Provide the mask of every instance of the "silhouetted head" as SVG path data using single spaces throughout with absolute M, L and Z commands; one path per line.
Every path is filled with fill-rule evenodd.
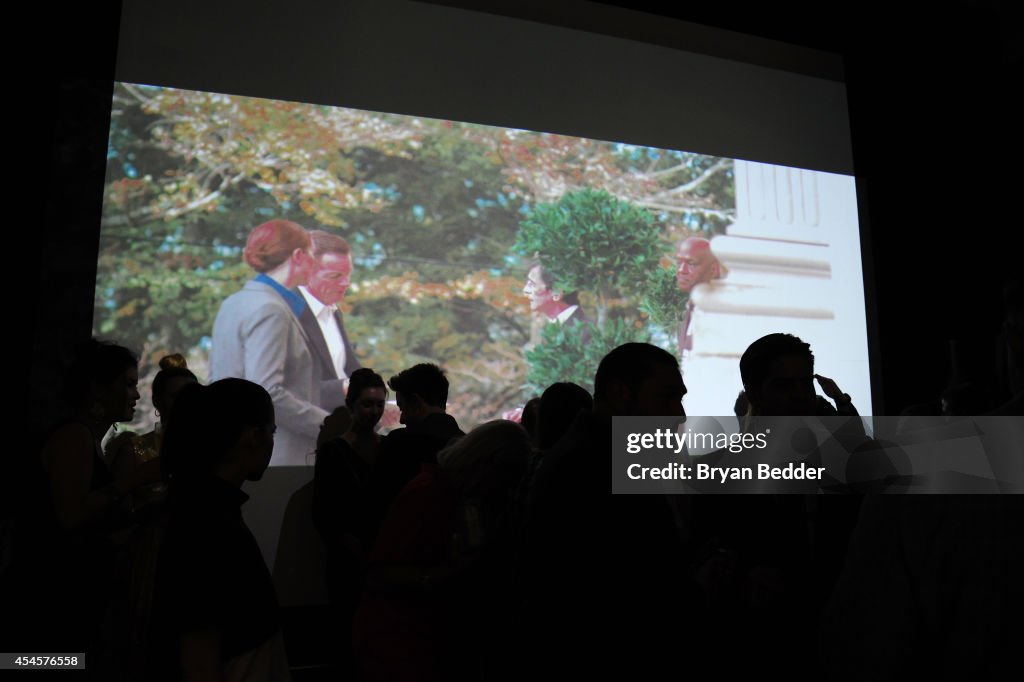
M 226 378 L 205 386 L 194 384 L 185 386 L 179 393 L 164 436 L 161 457 L 164 472 L 174 481 L 188 481 L 214 475 L 239 485 L 246 480 L 260 480 L 270 462 L 276 428 L 273 404 L 267 391 L 257 384 L 239 378 Z
M 543 393 L 540 400 L 538 448 L 548 449 L 554 446 L 571 425 L 578 413 L 585 411 L 590 412 L 593 408 L 593 398 L 582 386 L 569 382 L 561 382 L 550 385 Z
M 421 363 L 403 371 L 391 378 L 387 384 L 395 391 L 396 401 L 401 412 L 400 422 L 407 425 L 416 423 L 431 413 L 444 412 L 448 395 L 449 383 L 443 370 L 435 364 Z
M 711 250 L 710 243 L 707 239 L 696 237 L 690 237 L 681 242 L 676 254 L 677 263 L 676 278 L 680 290 L 687 292 L 697 285 L 721 277 L 721 265 Z
M 541 313 L 554 320 L 559 314 L 568 308 L 579 303 L 578 294 L 575 292 L 565 293 L 556 287 L 550 276 L 541 265 L 536 265 L 530 269 L 523 292 L 529 300 L 531 311 Z
M 244 261 L 258 273 L 271 273 L 288 264 L 281 274 L 281 283 L 289 287 L 305 284 L 314 265 L 314 260 L 311 254 L 311 238 L 303 227 L 291 221 L 280 219 L 275 219 L 257 226 L 250 232 L 243 253 Z
M 526 431 L 532 443 L 536 444 L 539 437 L 539 417 L 541 398 L 536 396 L 526 402 L 522 410 L 520 421 L 521 424 Z
M 594 396 L 595 410 L 607 415 L 616 416 L 685 416 L 681 401 L 686 392 L 676 358 L 665 350 L 647 343 L 628 343 L 615 348 L 602 359 L 595 376 L 595 391 Z
M 763 337 L 751 344 L 743 354 L 740 361 L 740 371 L 745 392 L 751 406 L 751 413 L 756 415 L 777 416 L 814 416 L 817 411 L 816 395 L 814 387 L 814 357 L 809 345 L 791 334 L 775 333 Z
M 747 415 L 750 407 L 749 401 L 744 391 L 740 391 L 737 396 L 736 400 L 734 403 L 734 413 L 737 418 L 741 419 Z
M 65 375 L 65 397 L 68 404 L 75 409 L 87 411 L 89 417 L 99 422 L 113 422 L 129 421 L 133 418 L 135 405 L 140 397 L 137 389 L 138 381 L 137 357 L 127 348 L 113 343 L 91 339 L 76 346 L 74 360 Z
M 353 268 L 351 249 L 347 241 L 338 235 L 320 230 L 310 232 L 312 243 L 312 253 L 315 259 L 315 264 L 311 271 L 306 284 L 308 290 L 317 300 L 326 305 L 338 304 L 342 301 L 349 285 Z
M 457 490 L 467 499 L 485 499 L 497 494 L 506 494 L 511 498 L 511 492 L 525 474 L 531 451 L 529 440 L 525 431 L 519 424 L 505 420 L 497 420 L 482 424 L 438 453 L 437 458 L 439 465 Z
M 353 427 L 357 430 L 372 430 L 382 417 L 388 393 L 383 378 L 371 369 L 367 368 L 361 368 L 354 371 L 350 379 L 345 401 L 353 419 Z
M 162 424 L 166 426 L 168 416 L 173 408 L 174 401 L 178 392 L 187 385 L 199 382 L 194 373 L 189 370 L 185 359 L 181 354 L 176 353 L 162 357 L 159 363 L 160 369 L 154 378 L 152 385 L 152 398 L 153 404 L 159 414 Z

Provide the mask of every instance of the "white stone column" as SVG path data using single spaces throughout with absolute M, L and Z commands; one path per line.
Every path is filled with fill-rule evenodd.
M 866 328 L 854 178 L 831 174 L 743 161 L 735 161 L 736 219 L 723 236 L 714 237 L 710 246 L 727 271 L 724 278 L 697 286 L 690 295 L 695 307 L 692 321 L 693 347 L 683 359 L 684 380 L 689 390 L 685 403 L 688 413 L 710 415 L 731 414 L 733 403 L 742 386 L 738 367 L 740 355 L 753 340 L 772 332 L 793 333 L 811 344 L 821 374 L 832 372 L 842 388 L 853 396 L 860 410 L 870 409 Z

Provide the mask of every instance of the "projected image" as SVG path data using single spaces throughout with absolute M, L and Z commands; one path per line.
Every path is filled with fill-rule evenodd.
M 516 411 L 554 381 L 574 381 L 592 390 L 593 373 L 605 352 L 626 341 L 654 342 L 682 358 L 689 413 L 728 414 L 739 388 L 738 379 L 720 377 L 759 331 L 793 331 L 811 342 L 818 356 L 857 366 L 865 387 L 839 382 L 849 392 L 863 390 L 858 407 L 868 408 L 866 345 L 855 197 L 852 178 L 607 141 L 384 113 L 119 83 L 114 92 L 93 331 L 142 351 L 141 385 L 148 385 L 163 354 L 180 351 L 203 380 L 239 375 L 264 384 L 275 398 L 278 432 L 273 464 L 310 464 L 320 421 L 343 400 L 347 376 L 357 367 L 371 367 L 386 377 L 420 362 L 444 366 L 452 384 L 447 408 L 464 429 Z M 140 409 L 135 428 L 148 429 L 155 416 Z

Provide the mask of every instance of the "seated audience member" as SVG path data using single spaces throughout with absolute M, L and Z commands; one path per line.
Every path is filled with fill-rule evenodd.
M 395 391 L 397 405 L 401 413 L 400 421 L 406 428 L 393 430 L 383 439 L 371 476 L 371 512 L 374 529 L 382 521 L 391 503 L 405 484 L 414 478 L 423 464 L 435 464 L 438 452 L 454 438 L 464 435 L 454 418 L 446 413 L 449 382 L 441 368 L 433 364 L 422 363 L 407 369 L 392 377 L 387 384 Z
M 524 472 L 530 449 L 525 431 L 516 423 L 500 420 L 483 424 L 437 454 L 437 464 L 424 464 L 419 474 L 399 493 L 382 526 L 370 554 L 365 592 L 355 618 L 355 644 L 363 680 L 465 680 L 494 679 L 495 670 L 500 670 L 511 623 L 511 576 L 513 488 Z
M 152 661 L 157 669 L 166 668 L 171 679 L 288 680 L 290 675 L 281 638 L 279 609 L 271 577 L 254 537 L 242 518 L 241 507 L 249 497 L 240 490 L 245 481 L 258 481 L 267 469 L 273 452 L 275 423 L 273 403 L 267 391 L 255 383 L 234 378 L 185 388 L 179 396 L 166 433 L 161 460 L 170 482 L 168 523 L 161 550 L 157 586 L 156 622 L 164 628 Z

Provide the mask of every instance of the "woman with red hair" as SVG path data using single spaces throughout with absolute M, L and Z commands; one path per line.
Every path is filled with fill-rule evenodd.
M 258 274 L 239 291 L 228 297 L 222 304 L 214 324 L 210 367 L 211 381 L 229 377 L 243 378 L 263 386 L 271 396 L 277 417 L 278 428 L 273 463 L 302 465 L 314 450 L 317 433 L 328 412 L 320 406 L 320 377 L 323 371 L 311 352 L 298 318 L 307 303 L 294 288 L 306 283 L 317 262 L 311 254 L 311 237 L 302 226 L 288 220 L 276 219 L 257 226 L 250 232 L 243 254 L 244 261 Z
M 250 232 L 243 254 L 244 259 L 256 272 L 264 274 L 290 289 L 305 282 L 312 266 L 311 245 L 311 237 L 303 227 L 291 221 L 275 218 L 256 227 Z

